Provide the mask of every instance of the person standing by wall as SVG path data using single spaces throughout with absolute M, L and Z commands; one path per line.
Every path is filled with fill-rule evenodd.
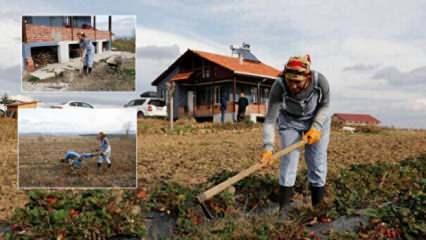
M 84 32 L 81 32 L 76 35 L 79 37 L 80 41 L 80 53 L 81 59 L 83 63 L 83 73 L 87 75 L 91 73 L 92 71 L 94 61 L 95 49 L 95 48 L 91 40 L 87 38 L 87 37 Z
M 222 96 L 220 100 L 220 104 L 221 118 L 221 123 L 223 124 L 225 120 L 225 116 L 227 107 L 227 101 L 226 96 Z
M 244 120 L 246 109 L 249 104 L 248 100 L 245 96 L 244 92 L 241 92 L 240 95 L 238 102 L 238 108 L 237 121 L 241 121 Z

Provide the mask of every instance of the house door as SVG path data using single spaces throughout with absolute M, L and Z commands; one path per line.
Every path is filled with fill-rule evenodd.
M 194 92 L 192 91 L 188 91 L 187 94 L 187 100 L 188 112 L 189 114 L 193 114 L 194 106 Z

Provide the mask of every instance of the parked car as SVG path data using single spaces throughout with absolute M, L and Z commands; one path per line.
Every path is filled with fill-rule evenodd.
M 141 98 L 159 98 L 158 93 L 155 91 L 147 91 L 141 94 L 140 95 Z
M 147 98 L 134 99 L 125 104 L 124 107 L 135 108 L 137 109 L 137 116 L 138 118 L 147 117 L 167 117 L 167 108 L 166 104 L 164 100 L 160 98 L 155 98 L 145 97 Z
M 67 108 L 79 107 L 84 108 L 93 108 L 95 107 L 87 103 L 78 101 L 69 101 L 59 105 L 54 105 L 50 107 L 52 108 L 56 108 L 60 109 Z
M 3 104 L 0 104 L 0 117 L 6 116 L 7 107 Z

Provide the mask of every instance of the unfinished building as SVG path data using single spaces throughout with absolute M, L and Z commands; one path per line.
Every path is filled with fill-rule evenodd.
M 108 16 L 108 31 L 96 29 L 96 16 L 23 16 L 22 23 L 22 42 L 23 40 L 22 51 L 24 64 L 23 65 L 26 70 L 31 72 L 36 69 L 51 63 L 66 63 L 72 58 L 80 57 L 79 46 L 79 39 L 76 35 L 80 32 L 84 32 L 88 38 L 92 40 L 96 54 L 111 50 L 112 35 L 111 26 L 111 16 Z

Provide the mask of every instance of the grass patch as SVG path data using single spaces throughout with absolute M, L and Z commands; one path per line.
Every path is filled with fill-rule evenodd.
M 40 79 L 34 76 L 29 76 L 28 81 L 31 83 L 35 83 L 39 81 L 40 81 Z
M 116 39 L 112 41 L 112 47 L 119 51 L 125 51 L 135 53 L 135 38 L 119 38 L 121 39 Z

